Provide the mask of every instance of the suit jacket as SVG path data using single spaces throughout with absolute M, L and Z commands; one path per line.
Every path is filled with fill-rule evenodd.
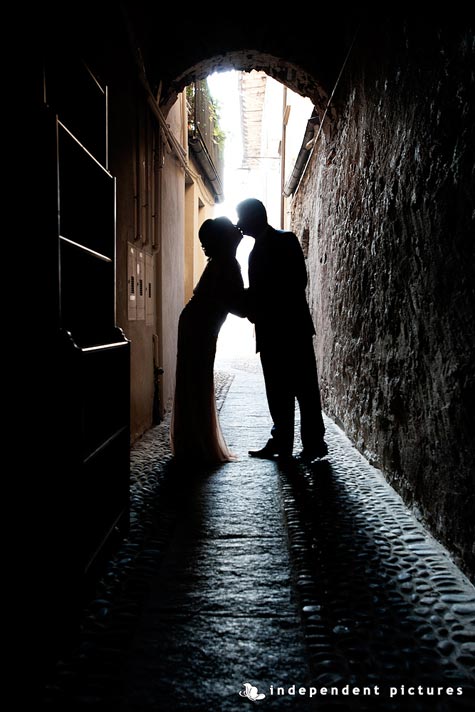
M 248 318 L 255 323 L 256 337 L 256 350 L 260 351 L 262 347 L 288 340 L 299 340 L 303 337 L 311 337 L 315 331 L 306 297 L 307 274 L 305 261 L 299 240 L 293 232 L 277 230 L 269 226 L 265 232 L 256 239 L 255 245 L 249 256 Z

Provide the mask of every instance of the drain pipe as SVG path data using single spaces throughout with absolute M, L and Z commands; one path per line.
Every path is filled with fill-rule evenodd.
M 315 129 L 320 120 L 316 114 L 313 114 L 307 124 L 301 147 L 292 172 L 288 180 L 283 189 L 283 196 L 288 198 L 296 189 L 309 158 L 309 152 L 313 144 L 315 137 Z

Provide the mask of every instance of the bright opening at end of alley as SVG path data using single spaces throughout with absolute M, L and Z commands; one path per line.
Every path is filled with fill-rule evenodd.
M 300 96 L 262 72 L 246 72 L 231 71 L 212 74 L 208 78 L 208 85 L 213 99 L 217 102 L 220 128 L 225 133 L 224 156 L 224 200 L 215 206 L 215 217 L 226 215 L 233 223 L 237 221 L 236 206 L 240 201 L 250 197 L 259 198 L 266 207 L 270 224 L 277 228 L 289 228 L 289 200 L 282 217 L 282 173 L 287 180 L 294 166 L 313 107 L 311 100 Z M 249 321 L 230 314 L 222 328 L 218 339 L 216 365 L 236 358 L 256 358 L 253 326 Z M 247 286 L 247 267 L 249 254 L 254 244 L 254 239 L 245 235 L 237 251 L 237 258 L 241 266 L 245 286 Z M 285 166 L 282 172 L 283 117 L 286 112 L 285 141 Z

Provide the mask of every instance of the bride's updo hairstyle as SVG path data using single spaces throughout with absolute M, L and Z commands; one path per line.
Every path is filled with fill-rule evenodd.
M 225 256 L 234 257 L 236 254 L 237 247 L 242 239 L 242 234 L 232 222 L 229 218 L 224 217 L 214 218 L 214 226 L 216 230 L 217 238 L 217 254 Z
M 216 253 L 217 232 L 214 219 L 207 219 L 202 224 L 199 230 L 198 236 L 205 253 L 208 257 L 213 257 Z
M 206 254 L 210 257 L 229 256 L 234 257 L 237 248 L 242 238 L 242 234 L 231 221 L 228 217 L 223 216 L 213 219 L 209 219 L 204 222 L 200 228 L 199 233 L 199 239 L 202 244 Z

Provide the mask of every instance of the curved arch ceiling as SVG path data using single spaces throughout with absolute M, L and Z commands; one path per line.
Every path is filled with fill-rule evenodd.
M 320 111 L 333 87 L 360 21 L 356 12 L 343 14 L 341 10 L 299 9 L 295 12 L 290 5 L 281 13 L 275 7 L 272 13 L 244 13 L 239 5 L 231 9 L 229 18 L 216 17 L 215 10 L 206 5 L 196 5 L 174 21 L 163 15 L 159 5 L 131 0 L 124 4 L 126 17 L 137 47 L 143 59 L 149 82 L 160 97 L 160 102 L 165 113 L 173 103 L 178 92 L 195 79 L 202 79 L 214 71 L 232 69 L 247 71 L 254 69 L 263 71 L 301 95 L 308 96 Z

